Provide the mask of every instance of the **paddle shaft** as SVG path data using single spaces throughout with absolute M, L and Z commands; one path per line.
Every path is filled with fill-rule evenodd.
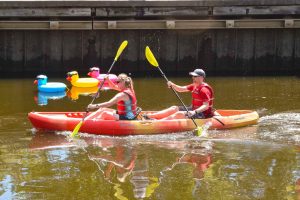
M 97 91 L 97 92 L 93 98 L 90 104 L 92 104 L 98 95 L 100 91 L 104 84 L 105 80 L 105 78 L 101 83 Z M 106 75 L 108 76 L 110 72 L 116 61 L 117 60 L 114 60 L 109 69 Z M 82 121 L 84 121 L 87 116 L 88 112 L 89 112 L 87 107 L 86 110 L 84 117 L 83 116 Z
M 92 104 L 98 95 L 100 91 L 104 84 L 105 80 L 105 78 L 101 83 L 98 89 L 96 94 L 92 100 L 91 104 Z M 110 73 L 110 72 L 116 61 L 117 60 L 114 60 L 109 69 L 106 75 L 107 77 Z
M 188 109 L 178 94 L 172 86 L 171 87 L 171 88 L 174 93 L 180 101 L 183 106 L 188 113 L 189 111 Z M 169 82 L 168 78 L 166 76 L 159 66 L 157 66 L 157 67 L 161 73 L 162 77 L 163 76 L 167 82 Z M 198 127 L 197 123 L 196 123 L 194 118 L 192 116 L 189 118 L 191 118 L 195 126 Z
M 128 41 L 124 40 L 118 49 L 118 50 L 113 62 L 110 67 L 106 75 L 106 77 L 108 76 L 111 70 L 118 58 L 126 47 L 128 43 Z M 73 137 L 77 134 L 81 127 L 85 119 L 88 115 L 88 108 L 87 106 L 85 114 L 82 119 L 75 127 L 71 135 L 71 137 Z M 100 85 L 100 86 L 97 91 L 96 95 L 93 98 L 91 104 L 92 104 L 98 95 L 103 85 L 104 85 L 105 79 L 104 79 Z M 97 113 L 96 111 L 95 113 Z

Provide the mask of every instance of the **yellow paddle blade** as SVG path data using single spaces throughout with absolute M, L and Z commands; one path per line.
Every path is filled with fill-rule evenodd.
M 147 59 L 150 64 L 156 67 L 160 66 L 159 65 L 153 54 L 150 49 L 149 46 L 146 46 L 145 53 Z
M 196 131 L 197 136 L 202 136 L 203 131 L 202 127 L 197 126 L 197 133 Z
M 77 134 L 83 123 L 83 121 L 80 121 L 76 126 L 73 131 L 71 135 L 71 137 L 75 137 Z
M 124 41 L 123 41 L 119 48 L 115 57 L 114 59 L 116 62 L 118 58 L 122 52 L 126 47 L 128 45 L 128 41 L 126 40 Z

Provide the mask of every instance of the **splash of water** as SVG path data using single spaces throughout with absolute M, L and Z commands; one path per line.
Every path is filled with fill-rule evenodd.
M 209 121 L 203 125 L 202 128 L 202 135 L 200 136 L 204 137 L 208 137 L 208 129 L 212 126 L 212 122 L 210 121 Z

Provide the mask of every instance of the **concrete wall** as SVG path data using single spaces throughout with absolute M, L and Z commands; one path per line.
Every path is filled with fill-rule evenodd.
M 64 76 L 68 71 L 77 70 L 85 76 L 89 68 L 93 66 L 99 66 L 103 72 L 107 71 L 112 62 L 118 48 L 123 40 L 128 40 L 129 44 L 112 70 L 115 73 L 126 72 L 135 75 L 159 75 L 158 71 L 145 60 L 145 46 L 149 45 L 163 70 L 169 74 L 183 74 L 197 67 L 202 67 L 211 75 L 265 75 L 276 74 L 280 75 L 299 74 L 300 68 L 300 30 L 296 29 L 222 29 L 218 30 L 113 30 L 69 31 L 43 31 L 25 30 L 21 31 L 5 30 L 0 31 L 0 76 L 31 76 L 42 73 L 54 76 Z

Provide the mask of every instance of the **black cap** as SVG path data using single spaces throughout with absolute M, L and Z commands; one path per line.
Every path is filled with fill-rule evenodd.
M 200 69 L 195 69 L 194 71 L 189 73 L 189 75 L 196 76 L 200 76 L 205 77 L 206 75 L 204 70 Z

